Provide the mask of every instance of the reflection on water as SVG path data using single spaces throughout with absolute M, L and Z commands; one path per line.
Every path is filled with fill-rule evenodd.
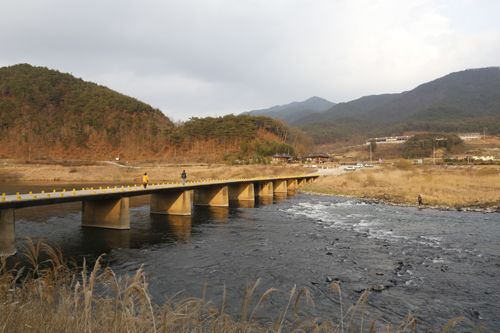
M 273 196 L 259 196 L 255 198 L 255 205 L 258 206 L 270 205 L 273 204 L 273 200 L 274 200 Z
M 230 207 L 239 208 L 254 208 L 255 206 L 255 201 L 253 200 L 246 200 L 242 201 L 230 201 Z
M 155 214 L 151 214 L 150 218 L 151 220 L 151 233 L 167 234 L 171 234 L 174 239 L 178 241 L 186 241 L 190 238 L 192 229 L 192 216 L 179 216 L 175 215 Z
M 86 227 L 81 229 L 82 231 L 82 242 L 89 243 L 106 244 L 108 251 L 111 249 L 123 248 L 127 248 L 131 246 L 132 232 L 129 230 L 118 230 L 99 228 Z
M 220 207 L 198 206 L 194 206 L 192 209 L 193 218 L 197 221 L 199 220 L 203 222 L 204 221 L 213 221 L 217 224 L 227 224 L 229 217 L 229 207 Z
M 273 201 L 276 203 L 282 202 L 286 200 L 288 196 L 287 193 L 275 193 L 274 196 Z

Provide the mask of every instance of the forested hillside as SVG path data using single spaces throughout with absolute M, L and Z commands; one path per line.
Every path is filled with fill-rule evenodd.
M 189 160 L 206 158 L 221 159 L 225 154 L 234 153 L 251 155 L 260 147 L 278 147 L 274 142 L 284 143 L 288 140 L 297 148 L 304 147 L 308 140 L 299 129 L 292 130 L 280 121 L 265 116 L 253 117 L 247 115 L 212 118 L 193 118 L 184 123 L 173 124 L 159 109 L 94 83 L 84 81 L 69 74 L 21 63 L 15 66 L 0 68 L 0 158 L 44 159 L 51 158 L 96 159 L 112 159 L 116 157 L 135 159 L 166 157 L 185 158 Z
M 374 126 L 380 127 L 394 125 L 409 120 L 413 116 L 412 120 L 428 121 L 427 115 L 434 114 L 436 109 L 448 110 L 447 121 L 454 122 L 456 111 L 460 111 L 461 116 L 466 114 L 468 118 L 476 118 L 500 115 L 500 67 L 491 67 L 493 68 L 472 69 L 454 73 L 421 85 L 410 91 L 403 94 L 393 101 L 371 111 L 366 114 L 366 120 Z
M 317 123 L 327 121 L 333 121 L 344 118 L 357 116 L 356 115 L 368 112 L 397 98 L 401 94 L 385 94 L 379 95 L 365 96 L 356 100 L 345 103 L 338 103 L 326 111 L 313 113 L 296 120 L 292 124 L 292 126 L 299 126 L 312 123 Z
M 458 135 L 454 134 L 432 133 L 428 133 L 424 134 L 418 134 L 407 140 L 404 144 L 402 153 L 402 157 L 407 158 L 432 157 L 432 153 L 434 149 L 443 148 L 450 154 L 463 152 L 465 148 L 463 141 Z
M 388 101 L 367 111 L 360 108 L 359 103 L 362 99 L 342 104 L 344 109 L 359 113 L 354 116 L 339 118 L 327 123 L 324 118 L 320 118 L 316 121 L 300 126 L 306 133 L 314 138 L 316 144 L 340 141 L 356 140 L 360 142 L 370 137 L 402 135 L 406 132 L 413 131 L 458 132 L 468 132 L 485 131 L 489 134 L 495 135 L 500 133 L 500 67 L 473 69 L 450 74 L 446 76 L 428 83 L 423 84 L 410 91 L 393 95 L 387 95 Z M 339 108 L 341 104 L 338 104 L 329 111 Z M 368 108 L 374 105 L 369 103 Z M 317 114 L 308 117 L 313 117 Z

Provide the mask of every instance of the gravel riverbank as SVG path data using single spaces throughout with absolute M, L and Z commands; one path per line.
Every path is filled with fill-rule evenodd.
M 473 205 L 457 205 L 453 206 L 447 205 L 432 205 L 424 203 L 419 209 L 432 209 L 446 211 L 464 211 L 490 213 L 500 213 L 500 202 L 494 202 L 492 203 L 481 204 Z M 359 197 L 352 195 L 336 194 L 322 193 L 311 191 L 301 190 L 298 192 L 311 195 L 321 196 L 355 198 L 367 203 L 380 204 L 384 204 L 393 206 L 404 207 L 418 207 L 418 205 L 416 204 L 399 202 L 392 200 L 383 197 L 383 195 L 376 198 Z

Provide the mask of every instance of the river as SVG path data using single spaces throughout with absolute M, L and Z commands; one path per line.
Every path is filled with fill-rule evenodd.
M 66 257 L 82 262 L 84 257 L 91 265 L 103 252 L 107 255 L 103 261 L 119 275 L 133 272 L 142 266 L 148 273 L 153 271 L 150 290 L 157 304 L 183 290 L 183 295 L 201 297 L 206 284 L 207 298 L 221 305 L 225 288 L 230 313 L 237 315 L 245 287 L 261 278 L 256 298 L 272 287 L 280 291 L 270 295 L 266 308 L 267 315 L 275 320 L 285 309 L 292 286 L 305 287 L 310 291 L 314 307 L 302 300 L 299 305 L 306 314 L 335 321 L 340 317 L 340 295 L 330 290 L 331 281 L 340 281 L 343 311 L 354 305 L 365 289 L 371 286 L 377 289 L 370 292 L 366 307 L 365 321 L 380 315 L 378 321 L 399 325 L 410 311 L 419 321 L 419 330 L 441 330 L 451 318 L 466 317 L 475 327 L 465 325 L 455 331 L 469 332 L 485 324 L 485 332 L 500 331 L 500 215 L 471 212 L 443 211 L 391 206 L 344 198 L 293 194 L 268 201 L 259 199 L 254 206 L 233 203 L 229 208 L 194 207 L 192 217 L 149 215 L 149 196 L 137 197 L 130 200 L 131 230 L 108 230 L 81 227 L 81 203 L 75 203 L 27 208 L 16 211 L 16 247 L 21 253 L 28 236 L 36 241 L 42 236 L 49 245 L 58 244 Z M 37 190 L 44 187 L 39 184 L 15 184 L 16 188 Z M 1 185 L 3 191 L 12 192 L 14 185 Z

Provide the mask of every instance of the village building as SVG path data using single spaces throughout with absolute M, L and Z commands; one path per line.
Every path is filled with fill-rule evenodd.
M 496 160 L 494 156 L 472 156 L 472 159 L 476 160 L 487 161 L 494 161 Z
M 473 140 L 479 140 L 481 136 L 480 133 L 466 133 L 464 134 L 459 134 L 459 136 L 462 140 L 466 141 Z
M 279 162 L 288 163 L 293 161 L 293 157 L 290 155 L 285 153 L 281 154 L 277 153 L 279 154 L 276 154 L 271 157 L 273 162 Z
M 331 158 L 332 157 L 327 154 L 323 153 L 317 153 L 315 154 L 311 153 L 305 157 L 306 161 L 311 162 L 324 163 L 330 161 Z
M 378 144 L 381 143 L 381 144 L 386 143 L 403 143 L 410 138 L 414 136 L 412 135 L 408 136 L 402 136 L 386 137 L 370 138 L 366 140 L 366 145 L 370 145 L 371 142 L 374 141 Z

